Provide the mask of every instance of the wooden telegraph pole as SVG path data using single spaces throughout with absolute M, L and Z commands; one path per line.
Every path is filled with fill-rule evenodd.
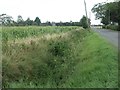
M 86 23 L 87 21 L 88 29 L 90 27 L 88 19 L 87 10 L 86 1 L 84 0 L 85 11 L 87 20 Z

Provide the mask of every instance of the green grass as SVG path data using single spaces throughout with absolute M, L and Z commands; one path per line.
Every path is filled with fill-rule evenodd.
M 81 59 L 76 66 L 75 69 L 74 73 L 70 76 L 68 81 L 67 82 L 65 86 L 69 87 L 73 87 L 92 88 L 113 88 L 118 87 L 118 53 L 116 48 L 115 48 L 102 38 L 100 37 L 95 33 L 94 33 L 85 38 L 85 39 L 82 44 L 82 49 L 81 56 L 80 54 Z
M 3 43 L 2 52 L 3 50 L 3 58 L 2 63 L 3 67 L 3 87 L 16 88 L 48 88 L 71 87 L 69 88 L 78 87 L 87 87 L 91 88 L 93 87 L 97 88 L 98 87 L 102 88 L 107 87 L 117 87 L 118 79 L 118 74 L 117 69 L 118 71 L 118 65 L 117 50 L 104 40 L 96 34 L 96 33 L 85 30 L 78 27 L 65 27 L 66 28 L 65 32 L 64 29 L 61 31 L 59 31 L 64 33 L 69 32 L 64 36 L 63 36 L 58 33 L 60 36 L 55 37 L 48 40 L 45 38 L 35 41 L 31 41 L 31 43 L 27 44 L 23 42 L 24 43 L 13 43 L 15 44 L 7 43 Z M 63 28 L 63 27 L 45 27 L 48 28 L 55 28 L 59 30 Z M 53 31 L 50 31 L 52 34 L 57 33 Z M 6 30 L 5 33 L 6 31 L 9 35 L 9 31 Z M 30 27 L 33 28 L 35 27 Z M 32 36 L 27 36 L 30 37 Z

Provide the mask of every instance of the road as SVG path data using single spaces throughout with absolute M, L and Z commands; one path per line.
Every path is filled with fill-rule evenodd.
M 92 30 L 98 33 L 103 37 L 106 39 L 112 44 L 116 47 L 118 48 L 118 37 L 119 39 L 118 35 L 118 31 L 107 30 L 105 29 L 92 28 Z M 120 33 L 120 32 L 119 31 L 119 33 Z

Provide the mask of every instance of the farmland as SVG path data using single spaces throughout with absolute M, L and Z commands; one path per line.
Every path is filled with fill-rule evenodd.
M 68 88 L 75 87 L 83 87 L 96 88 L 113 87 L 111 88 L 117 87 L 118 79 L 118 63 L 117 65 L 118 58 L 117 53 L 117 49 L 115 48 L 107 42 L 102 38 L 98 36 L 95 32 L 75 26 L 68 26 L 64 27 L 58 26 L 48 26 L 44 27 L 34 26 L 26 26 L 22 27 L 21 26 L 17 27 L 4 27 L 0 32 L 1 34 L 2 32 L 2 66 L 3 84 L 3 88 L 37 88 L 53 88 L 70 87 Z

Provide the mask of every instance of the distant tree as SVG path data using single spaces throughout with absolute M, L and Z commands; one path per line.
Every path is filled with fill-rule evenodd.
M 80 26 L 80 22 L 71 22 L 73 21 L 67 22 L 63 22 L 59 21 L 61 22 L 56 23 L 56 26 Z
M 25 23 L 21 15 L 19 15 L 17 19 L 17 25 L 20 26 L 24 26 L 25 24 Z
M 8 25 L 11 26 L 13 22 L 12 17 L 11 16 L 8 16 L 4 17 L 4 25 Z
M 82 26 L 84 28 L 88 28 L 87 19 L 85 16 L 83 16 L 80 21 L 80 26 Z
M 73 22 L 73 24 L 71 25 L 76 26 L 80 26 L 80 22 Z
M 17 19 L 17 22 L 21 22 L 24 21 L 21 15 L 19 15 Z
M 33 20 L 30 20 L 30 18 L 27 18 L 26 22 L 25 20 L 26 25 L 33 25 Z
M 63 26 L 63 22 L 61 20 L 59 24 L 61 26 Z
M 34 25 L 35 24 L 39 26 L 41 23 L 41 19 L 40 21 L 39 17 L 36 17 L 34 21 Z
M 0 22 L 2 25 L 11 26 L 13 24 L 13 20 L 12 16 L 6 15 L 7 14 L 4 14 L 0 15 Z

